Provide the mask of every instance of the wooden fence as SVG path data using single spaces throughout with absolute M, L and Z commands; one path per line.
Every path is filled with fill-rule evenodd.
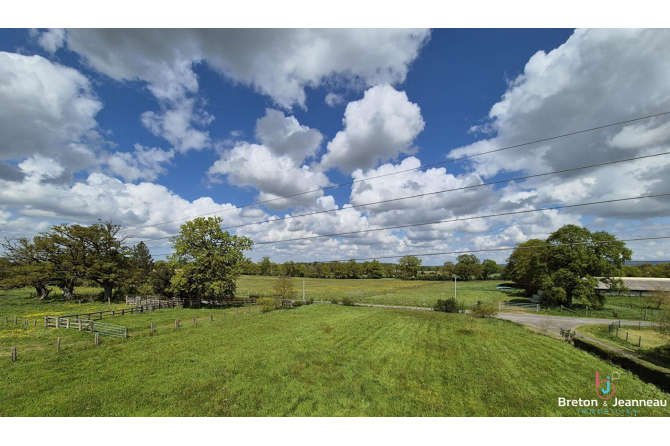
M 62 318 L 78 319 L 99 320 L 111 317 L 119 317 L 131 314 L 140 314 L 157 310 L 162 309 L 177 308 L 181 307 L 182 303 L 175 301 L 161 301 L 154 304 L 140 305 L 135 307 L 100 311 L 94 312 L 73 314 L 60 316 Z
M 126 327 L 105 323 L 99 322 L 92 320 L 77 318 L 50 316 L 45 316 L 45 327 L 52 328 L 58 328 L 75 329 L 79 331 L 88 331 L 94 333 L 98 333 L 105 336 L 116 337 L 128 337 L 128 330 Z
M 155 298 L 143 298 L 139 296 L 134 297 L 126 297 L 126 305 L 131 306 L 152 306 L 158 309 L 183 307 L 184 299 L 176 299 L 166 300 Z

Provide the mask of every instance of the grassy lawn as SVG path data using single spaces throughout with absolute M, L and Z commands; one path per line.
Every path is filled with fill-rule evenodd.
M 567 344 L 531 332 L 516 324 L 496 319 L 471 320 L 467 315 L 316 304 L 295 309 L 263 313 L 231 309 L 214 311 L 214 322 L 209 321 L 210 310 L 176 309 L 106 320 L 129 327 L 131 339 L 103 338 L 101 346 L 94 347 L 91 333 L 0 324 L 0 370 L 4 381 L 0 389 L 0 415 L 55 416 L 162 415 L 179 416 L 520 416 L 578 415 L 576 409 L 557 406 L 557 397 L 596 399 L 592 389 L 596 371 L 622 373 L 617 388 L 617 398 L 670 399 L 668 395 L 627 372 Z M 638 408 L 638 415 L 670 416 L 668 408 Z M 9 362 L 9 347 L 18 346 L 19 362 Z M 62 337 L 62 352 L 56 353 L 56 337 Z M 149 324 L 155 322 L 157 333 L 150 337 Z M 175 331 L 174 318 L 180 318 L 183 327 Z
M 359 302 L 390 305 L 421 306 L 432 307 L 438 299 L 454 297 L 454 282 L 424 281 L 405 281 L 398 279 L 323 279 L 305 278 L 305 293 L 306 299 L 312 298 L 326 301 L 334 298 L 340 300 L 345 297 L 350 297 Z M 468 305 L 474 304 L 479 300 L 485 303 L 495 303 L 516 298 L 515 292 L 509 293 L 495 290 L 500 281 L 469 281 L 457 283 L 457 299 Z M 274 285 L 277 281 L 276 277 L 258 276 L 242 276 L 237 281 L 238 291 L 241 295 L 254 294 L 272 294 Z M 302 298 L 302 278 L 293 278 L 297 298 Z

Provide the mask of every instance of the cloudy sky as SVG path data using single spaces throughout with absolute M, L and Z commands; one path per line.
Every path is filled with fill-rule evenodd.
M 90 224 L 101 218 L 122 225 L 132 244 L 144 239 L 158 260 L 170 252 L 169 238 L 185 220 L 201 215 L 220 215 L 225 229 L 254 239 L 253 260 L 269 255 L 273 261 L 317 261 L 508 247 L 532 238 L 543 238 L 568 222 L 611 232 L 623 239 L 669 235 L 670 198 L 665 197 L 483 218 L 473 217 L 658 194 L 670 193 L 670 156 L 660 156 L 520 180 L 506 180 L 670 151 L 670 114 L 480 156 L 472 155 L 613 123 L 670 111 L 670 30 L 427 30 L 423 29 L 325 30 L 124 30 L 0 29 L 0 237 L 32 236 L 56 223 Z M 637 260 L 670 260 L 670 240 L 629 243 Z M 330 236 L 334 234 L 456 219 L 460 221 Z M 495 251 L 477 256 L 504 262 L 509 252 Z M 442 264 L 454 255 L 425 257 L 425 264 Z

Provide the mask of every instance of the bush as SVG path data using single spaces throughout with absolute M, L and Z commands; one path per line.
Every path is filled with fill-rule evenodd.
M 257 300 L 257 302 L 261 307 L 261 311 L 265 313 L 265 312 L 269 312 L 277 309 L 280 305 L 280 304 L 277 299 L 273 298 L 269 298 L 265 297 L 267 298 L 261 298 Z
M 560 330 L 560 334 L 563 339 L 563 341 L 568 342 L 568 343 L 574 341 L 575 333 L 575 331 L 571 331 L 570 329 L 565 329 L 561 328 Z
M 459 306 L 457 300 L 454 298 L 450 298 L 445 300 L 439 299 L 433 308 L 434 311 L 437 311 L 449 313 L 459 313 Z
M 333 304 L 339 304 L 339 302 L 337 298 L 334 297 L 330 299 L 330 303 Z
M 472 316 L 478 318 L 491 317 L 495 317 L 497 314 L 497 310 L 495 306 L 491 305 L 486 305 L 479 301 L 478 301 L 471 311 Z
M 305 301 L 300 300 L 296 300 L 292 302 L 292 306 L 295 307 L 299 307 L 307 304 L 307 302 Z
M 347 306 L 354 306 L 354 302 L 352 298 L 350 297 L 344 297 L 342 300 L 342 305 Z

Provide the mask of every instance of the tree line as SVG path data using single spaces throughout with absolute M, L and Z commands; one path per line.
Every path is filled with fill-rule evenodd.
M 252 239 L 232 235 L 221 229 L 219 217 L 196 218 L 182 225 L 180 234 L 170 239 L 174 253 L 165 261 L 154 262 L 144 242 L 131 246 L 118 225 L 103 221 L 90 225 L 64 224 L 56 225 L 32 238 L 7 239 L 0 243 L 4 251 L 0 257 L 0 289 L 34 287 L 36 298 L 47 299 L 54 288 L 60 288 L 65 299 L 73 299 L 75 286 L 92 285 L 102 288 L 101 298 L 112 299 L 128 294 L 156 294 L 198 301 L 211 301 L 233 298 L 237 280 L 240 274 L 346 279 L 367 279 L 397 278 L 407 280 L 446 280 L 501 279 L 514 281 L 530 295 L 542 289 L 546 299 L 571 306 L 574 299 L 580 299 L 594 306 L 601 305 L 605 298 L 596 289 L 598 279 L 615 289 L 622 289 L 621 274 L 635 275 L 633 268 L 622 264 L 631 258 L 632 251 L 605 231 L 593 232 L 574 225 L 566 225 L 550 235 L 546 240 L 533 239 L 516 246 L 503 269 L 491 259 L 480 260 L 473 254 L 461 254 L 455 262 L 447 262 L 440 266 L 423 266 L 421 259 L 415 256 L 403 256 L 398 263 L 382 263 L 376 260 L 360 263 L 353 259 L 347 262 L 301 263 L 290 261 L 278 264 L 266 257 L 256 263 L 244 256 L 244 251 L 251 251 Z M 636 268 L 642 275 L 644 271 L 668 271 L 667 265 L 649 266 L 642 265 Z
M 256 263 L 246 258 L 243 265 L 243 274 L 265 276 L 280 276 L 334 279 L 371 279 L 394 278 L 406 280 L 453 280 L 454 276 L 462 280 L 486 280 L 500 277 L 501 267 L 493 260 L 487 259 L 482 262 L 475 255 L 465 254 L 457 257 L 457 263 L 447 262 L 442 266 L 424 266 L 421 259 L 415 256 L 403 256 L 398 263 L 382 263 L 377 260 L 367 261 L 359 263 L 354 259 L 344 262 L 339 261 L 304 263 L 289 261 L 278 263 L 272 262 L 269 256 L 263 257 L 261 261 Z

